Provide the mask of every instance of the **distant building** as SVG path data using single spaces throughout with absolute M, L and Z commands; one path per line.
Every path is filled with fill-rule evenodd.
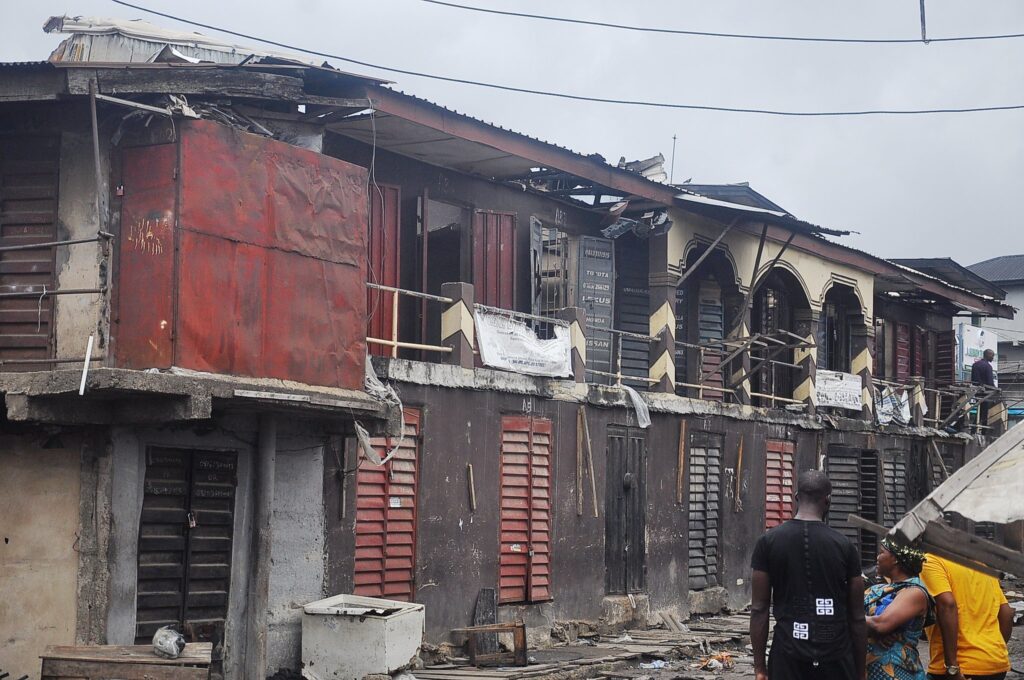
M 1017 400 L 1024 400 L 1024 316 L 1018 312 L 1014 319 L 983 319 L 979 324 L 996 332 L 998 337 L 998 363 L 1000 386 L 1006 393 L 1010 401 L 1010 418 L 1019 420 L 1024 417 L 1024 403 L 1012 404 Z M 1005 290 L 1006 294 L 1005 303 L 1019 310 L 1024 308 L 1024 254 L 999 256 L 980 262 L 969 267 L 972 272 Z

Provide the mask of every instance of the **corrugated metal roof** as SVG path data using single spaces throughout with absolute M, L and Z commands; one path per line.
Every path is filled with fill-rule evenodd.
M 747 182 L 727 184 L 695 184 L 687 183 L 675 185 L 680 189 L 717 199 L 735 203 L 789 213 L 783 208 L 752 188 Z
M 890 261 L 939 278 L 982 295 L 986 295 L 996 299 L 1005 299 L 1007 292 L 950 258 L 895 258 Z
M 1019 255 L 1006 255 L 993 258 L 969 266 L 968 269 L 987 280 L 996 283 L 1024 281 L 1024 254 Z

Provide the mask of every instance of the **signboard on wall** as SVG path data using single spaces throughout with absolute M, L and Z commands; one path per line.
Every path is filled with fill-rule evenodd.
M 546 340 L 538 338 L 531 327 L 509 315 L 483 311 L 478 309 L 475 314 L 476 337 L 483 363 L 487 366 L 529 375 L 556 377 L 572 377 L 570 336 L 568 327 L 554 326 L 554 338 Z
M 998 336 L 992 330 L 983 328 L 965 323 L 960 323 L 957 327 L 957 371 L 960 381 L 969 382 L 971 377 L 971 368 L 976 361 L 982 358 L 985 350 L 990 349 L 997 355 L 992 362 L 993 371 L 996 376 L 996 385 L 998 385 L 997 360 L 998 356 Z
M 579 291 L 577 304 L 585 310 L 587 321 L 587 368 L 611 373 L 612 365 L 612 334 L 600 331 L 612 328 L 615 281 L 615 270 L 614 249 L 612 240 L 586 236 L 580 238 L 578 262 L 578 272 L 577 283 Z
M 862 381 L 859 375 L 835 371 L 823 370 L 818 369 L 816 373 L 816 389 L 819 407 L 834 407 L 860 411 L 862 407 Z

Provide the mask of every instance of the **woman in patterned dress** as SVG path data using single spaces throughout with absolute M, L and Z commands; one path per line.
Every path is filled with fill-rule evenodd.
M 924 561 L 923 553 L 910 547 L 899 545 L 888 537 L 882 539 L 877 559 L 878 576 L 886 578 L 889 582 L 870 587 L 865 593 L 864 602 L 868 632 L 867 665 L 868 680 L 925 680 L 926 676 L 917 648 L 925 626 L 933 619 L 934 603 L 918 576 Z

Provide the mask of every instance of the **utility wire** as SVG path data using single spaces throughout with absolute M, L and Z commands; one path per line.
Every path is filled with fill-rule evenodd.
M 778 41 L 861 44 L 915 44 L 937 42 L 984 41 L 990 40 L 1024 38 L 1024 33 L 991 35 L 959 36 L 940 38 L 926 38 L 924 16 L 923 0 L 921 12 L 922 38 L 902 39 L 831 38 L 827 37 L 769 35 L 698 31 L 631 25 L 563 17 L 516 12 L 479 7 L 440 0 L 420 0 L 423 2 L 446 7 L 489 14 L 591 26 L 641 32 L 708 37 Z
M 834 111 L 798 111 L 660 102 L 654 101 L 605 98 L 534 89 L 451 77 L 390 67 L 296 46 L 195 21 L 151 9 L 121 0 L 111 0 L 113 3 L 194 26 L 298 52 L 404 75 L 511 92 L 579 101 L 660 108 L 797 117 L 832 117 L 886 115 L 912 115 L 969 113 L 1018 110 L 1024 109 L 1024 104 L 926 109 L 881 109 Z

